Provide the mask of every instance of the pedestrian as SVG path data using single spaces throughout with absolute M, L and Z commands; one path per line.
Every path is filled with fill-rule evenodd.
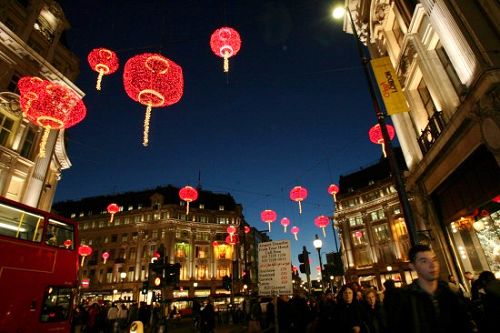
M 365 326 L 365 331 L 372 333 L 381 333 L 386 332 L 386 323 L 385 312 L 383 307 L 379 300 L 376 290 L 372 289 L 369 289 L 365 291 L 363 303 L 363 322 Z
M 410 285 L 404 289 L 403 296 L 396 308 L 401 310 L 396 313 L 387 313 L 387 318 L 391 319 L 398 317 L 397 325 L 390 325 L 393 332 L 426 333 L 442 332 L 465 333 L 477 332 L 476 327 L 469 314 L 463 299 L 451 291 L 447 282 L 439 280 L 440 268 L 438 260 L 435 254 L 429 246 L 422 244 L 416 244 L 409 250 L 410 268 L 416 271 L 418 278 Z
M 355 296 L 355 292 L 350 285 L 343 285 L 339 292 L 336 309 L 335 310 L 335 315 L 336 331 L 342 333 L 360 333 L 362 325 L 362 316 L 360 306 Z
M 465 289 L 456 279 L 454 275 L 450 274 L 448 277 L 448 281 L 450 289 L 457 294 L 462 297 L 465 297 L 465 293 L 466 293 Z
M 121 304 L 121 305 L 118 312 L 118 320 L 119 326 L 121 330 L 125 330 L 128 325 L 128 310 L 126 305 L 125 304 Z
M 250 313 L 249 326 L 248 333 L 258 333 L 262 332 L 261 325 L 262 316 L 262 312 L 260 304 L 258 299 L 254 299 L 251 305 L 250 309 Z
M 119 310 L 115 303 L 112 303 L 111 307 L 108 309 L 107 314 L 107 318 L 106 316 L 107 321 L 106 322 L 107 332 L 115 332 L 114 327 L 115 323 L 118 319 L 118 314 Z
M 297 333 L 302 333 L 306 332 L 308 326 L 311 320 L 311 313 L 304 294 L 300 293 L 295 295 L 289 302 L 290 306 L 291 319 L 290 328 L 290 332 Z
M 86 327 L 86 333 L 98 333 L 99 331 L 98 319 L 99 313 L 100 312 L 99 305 L 96 303 L 92 303 L 94 304 L 91 304 L 88 310 L 88 313 Z
M 201 333 L 213 333 L 215 324 L 215 317 L 214 308 L 212 304 L 210 299 L 207 299 L 205 305 L 201 311 Z
M 479 291 L 483 307 L 484 314 L 480 323 L 479 322 L 480 332 L 491 332 L 498 331 L 500 324 L 500 320 L 499 316 L 500 312 L 500 280 L 496 279 L 494 274 L 490 271 L 483 271 L 478 278 L 479 283 L 481 287 Z

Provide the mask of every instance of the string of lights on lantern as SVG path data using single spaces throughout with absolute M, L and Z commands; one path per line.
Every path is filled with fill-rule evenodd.
M 210 43 L 211 49 L 214 54 L 224 59 L 224 72 L 229 72 L 229 58 L 235 56 L 239 51 L 241 47 L 241 39 L 239 33 L 235 29 L 228 27 L 221 27 L 213 32 L 210 39 Z
M 92 70 L 98 72 L 98 76 L 96 84 L 96 88 L 99 92 L 101 89 L 101 82 L 104 75 L 108 75 L 113 73 L 117 71 L 119 67 L 119 60 L 115 52 L 105 48 L 97 48 L 92 50 L 89 54 L 87 58 L 89 64 Z
M 302 207 L 301 202 L 307 198 L 308 194 L 308 193 L 307 189 L 301 186 L 296 186 L 291 189 L 291 190 L 289 195 L 291 200 L 297 202 L 298 202 L 299 208 L 299 214 L 302 214 Z
M 319 216 L 314 219 L 314 224 L 319 228 L 321 228 L 324 236 L 326 239 L 326 233 L 325 228 L 330 224 L 330 220 L 327 216 L 323 215 Z
M 119 212 L 120 208 L 119 207 L 116 203 L 110 203 L 107 207 L 107 212 L 111 215 L 109 223 L 113 223 L 114 217 L 115 214 Z
M 375 124 L 369 131 L 369 138 L 371 142 L 377 144 L 381 145 L 384 157 L 387 157 L 385 149 L 385 142 L 383 138 L 382 132 L 379 124 Z M 395 135 L 395 131 L 393 126 L 388 124 L 386 124 L 387 131 L 390 139 L 392 141 Z
M 189 206 L 190 202 L 197 200 L 198 196 L 198 191 L 194 188 L 190 186 L 185 186 L 179 190 L 179 197 L 186 202 L 186 215 L 189 215 Z
M 287 231 L 287 228 L 290 224 L 291 222 L 287 217 L 283 217 L 280 221 L 280 223 L 284 228 L 284 233 L 288 232 Z
M 86 108 L 80 97 L 72 90 L 64 86 L 36 77 L 23 77 L 18 81 L 18 85 L 20 93 L 20 105 L 24 115 L 28 120 L 34 124 L 43 128 L 44 130 L 39 147 L 39 157 L 45 157 L 47 140 L 52 129 L 58 130 L 71 127 L 75 125 L 84 119 L 86 115 Z
M 78 253 L 82 258 L 81 262 L 81 266 L 83 266 L 85 258 L 91 255 L 93 251 L 91 247 L 87 245 L 83 244 L 81 244 L 78 249 Z
M 146 106 L 146 112 L 144 121 L 143 142 L 143 146 L 148 146 L 149 138 L 149 126 L 152 108 L 155 107 L 163 107 L 175 104 L 180 100 L 183 94 L 184 82 L 182 68 L 174 62 L 160 54 L 148 53 L 144 53 L 131 58 L 125 63 L 123 74 L 123 80 L 125 91 L 130 98 Z
M 271 231 L 271 223 L 272 223 L 277 219 L 277 215 L 275 211 L 268 209 L 267 209 L 261 212 L 261 220 L 266 223 L 268 224 L 268 229 L 270 233 Z

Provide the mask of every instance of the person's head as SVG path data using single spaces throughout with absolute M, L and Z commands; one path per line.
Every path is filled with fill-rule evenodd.
M 494 280 L 496 279 L 494 274 L 490 271 L 484 271 L 479 275 L 478 279 L 480 282 L 482 286 L 486 286 L 489 282 Z
M 368 305 L 372 308 L 374 308 L 377 302 L 377 292 L 373 289 L 368 289 L 365 294 L 365 300 Z
M 343 286 L 339 292 L 340 300 L 345 303 L 347 304 L 351 304 L 353 302 L 354 298 L 354 292 L 351 286 L 346 286 Z
M 414 245 L 409 251 L 410 268 L 416 271 L 419 279 L 422 279 L 428 281 L 434 281 L 439 278 L 440 268 L 439 263 L 435 254 L 428 245 L 421 244 Z
M 391 290 L 395 288 L 395 281 L 391 279 L 387 279 L 383 284 L 384 287 L 386 291 L 389 290 Z
M 471 271 L 467 271 L 464 274 L 464 278 L 465 276 L 466 280 L 471 281 L 474 279 L 473 273 L 469 272 Z
M 452 283 L 456 283 L 456 279 L 455 279 L 454 275 L 450 274 L 448 277 L 448 281 Z

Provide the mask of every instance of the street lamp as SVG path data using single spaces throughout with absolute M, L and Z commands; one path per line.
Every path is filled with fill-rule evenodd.
M 122 283 L 121 294 L 120 298 L 124 299 L 123 298 L 123 293 L 124 281 L 127 275 L 126 272 L 121 272 L 120 275 L 121 281 Z
M 317 234 L 315 236 L 315 240 L 313 241 L 313 245 L 316 249 L 318 253 L 320 266 L 321 282 L 321 284 L 323 292 L 325 291 L 323 280 L 323 267 L 322 260 L 321 256 L 320 251 L 322 247 L 322 240 L 320 239 L 319 238 Z
M 339 19 L 345 16 L 346 11 L 347 12 L 355 40 L 360 59 L 367 82 L 368 87 L 378 124 L 380 127 L 388 160 L 395 186 L 409 234 L 410 243 L 413 247 L 417 242 L 417 234 L 414 220 L 412 214 L 411 209 L 399 166 L 395 156 L 385 122 L 385 115 L 380 107 L 371 78 L 369 66 L 370 59 L 363 47 L 356 29 L 352 15 L 347 2 L 345 6 L 336 6 L 332 12 L 333 19 Z

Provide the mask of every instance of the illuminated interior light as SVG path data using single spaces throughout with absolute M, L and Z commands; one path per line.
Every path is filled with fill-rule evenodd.
M 15 231 L 26 232 L 27 230 L 28 229 L 21 227 L 22 228 L 18 228 L 17 226 L 12 226 L 12 225 L 0 222 L 0 228 L 6 229 L 8 230 Z

